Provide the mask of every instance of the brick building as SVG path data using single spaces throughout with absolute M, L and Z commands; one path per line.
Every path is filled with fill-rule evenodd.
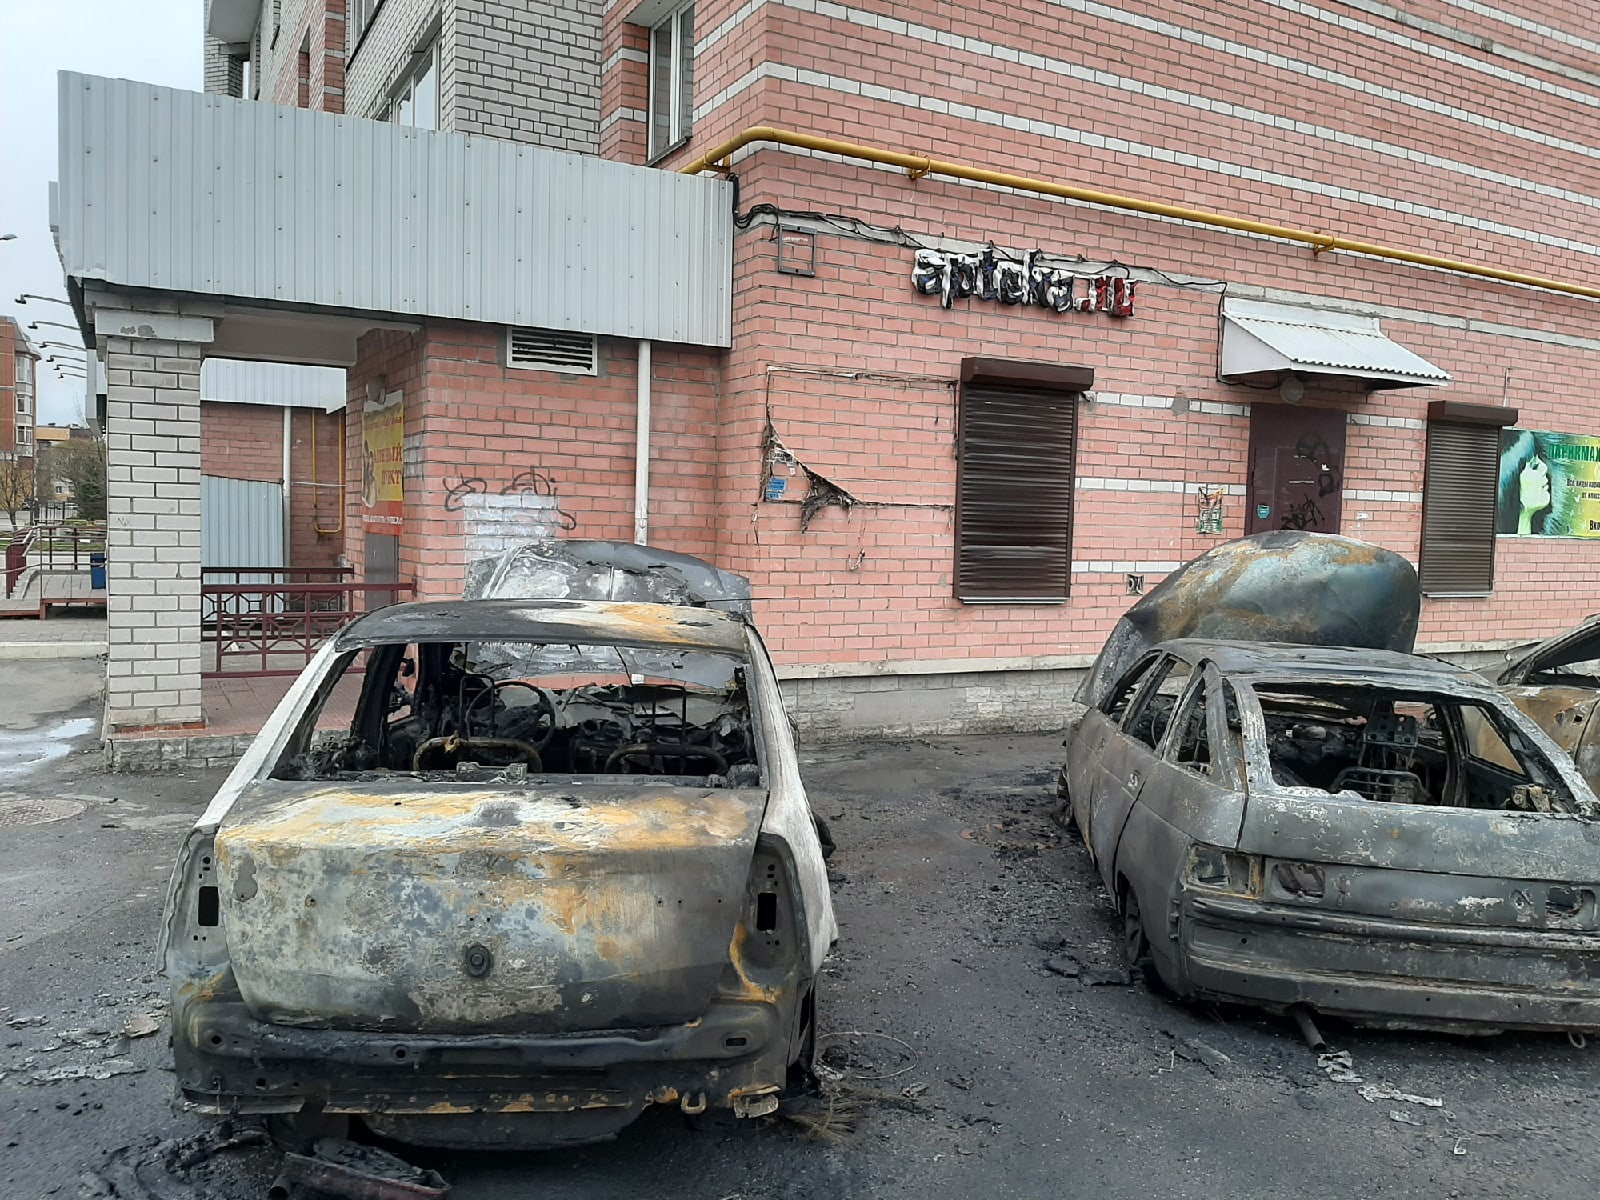
M 0 316 L 0 461 L 32 460 L 35 456 L 34 433 L 37 412 L 35 374 L 40 356 L 19 324 L 10 316 Z
M 500 245 L 404 228 L 392 252 L 426 272 L 461 275 L 431 308 L 410 291 L 378 306 L 349 363 L 345 553 L 360 571 L 414 578 L 423 595 L 454 594 L 477 540 L 484 494 L 525 495 L 529 527 L 653 541 L 752 576 L 760 622 L 809 731 L 1045 726 L 1130 595 L 1223 538 L 1285 526 L 1341 531 L 1387 545 L 1422 563 L 1425 650 L 1490 649 L 1549 634 L 1586 614 L 1600 555 L 1587 522 L 1592 406 L 1580 381 L 1600 368 L 1594 314 L 1600 170 L 1594 42 L 1580 5 L 1252 1 L 1229 7 L 1029 0 L 999 12 L 974 5 L 787 0 L 548 4 L 496 0 L 210 0 L 207 89 L 346 115 L 282 128 L 332 145 L 367 117 L 416 128 L 394 147 L 437 147 L 464 180 L 429 217 L 446 225 L 466 203 L 483 223 L 483 135 L 663 171 L 697 168 L 734 178 L 729 256 L 728 291 L 728 337 L 620 336 L 635 296 L 698 295 L 699 277 L 661 281 L 652 256 L 613 282 L 571 259 L 545 270 L 523 241 L 555 234 L 513 221 Z M 499 271 L 525 296 L 570 298 L 536 323 L 481 320 L 449 298 Z M 381 497 L 365 465 L 390 438 L 397 471 Z

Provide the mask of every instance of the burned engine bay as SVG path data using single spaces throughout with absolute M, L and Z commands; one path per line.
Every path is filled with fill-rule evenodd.
M 1251 688 L 1263 712 L 1272 778 L 1281 786 L 1314 788 L 1332 793 L 1351 792 L 1375 802 L 1512 811 L 1576 813 L 1580 805 L 1560 776 L 1516 726 L 1491 707 L 1461 698 L 1367 687 L 1256 683 Z
M 272 773 L 279 779 L 355 781 L 400 776 L 432 781 L 517 783 L 534 776 L 662 776 L 706 786 L 754 786 L 762 779 L 743 660 L 707 650 L 492 642 L 430 642 L 371 647 L 355 655 L 329 681 Z M 361 678 L 359 696 L 347 729 L 330 699 L 352 675 Z

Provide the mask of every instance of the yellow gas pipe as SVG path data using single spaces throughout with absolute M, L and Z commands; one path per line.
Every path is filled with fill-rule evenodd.
M 1592 299 L 1600 299 L 1600 287 L 1555 280 L 1378 244 L 1345 239 L 1339 236 L 1043 180 L 770 127 L 750 127 L 681 168 L 682 174 L 695 175 L 711 168 L 729 170 L 732 153 L 755 142 L 792 146 L 905 169 L 914 179 L 930 174 L 974 181 L 1106 207 L 1150 214 L 1307 244 L 1318 254 L 1333 250 L 1408 263 Z

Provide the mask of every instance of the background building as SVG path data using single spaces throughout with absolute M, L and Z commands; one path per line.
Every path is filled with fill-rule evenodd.
M 1600 455 L 1582 382 L 1600 366 L 1593 326 L 1600 198 L 1599 81 L 1584 7 L 1570 1 L 1523 11 L 1447 0 L 1424 16 L 1356 0 L 1257 0 L 1206 13 L 1134 1 L 1028 0 L 1008 8 L 783 0 L 554 5 L 480 0 L 211 0 L 207 89 L 334 115 L 280 115 L 255 161 L 201 146 L 246 181 L 290 170 L 306 203 L 229 214 L 255 257 L 169 287 L 183 313 L 217 312 L 197 357 L 242 356 L 241 296 L 298 312 L 293 361 L 335 363 L 311 352 L 312 328 L 349 334 L 344 554 L 365 577 L 413 577 L 424 596 L 457 592 L 466 560 L 512 529 L 651 539 L 753 577 L 759 618 L 804 726 L 814 733 L 1047 725 L 1128 598 L 1219 540 L 1262 528 L 1341 530 L 1419 560 L 1425 583 L 1422 648 L 1457 653 L 1539 638 L 1585 615 L 1600 556 Z M 722 171 L 715 215 L 694 216 L 708 191 L 637 198 L 683 167 Z M 357 186 L 371 189 L 371 220 L 306 216 Z M 593 156 L 641 169 L 607 176 L 606 202 L 565 203 L 601 171 Z M 592 248 L 638 236 L 648 213 L 663 223 L 625 261 Z M 241 137 L 258 126 L 220 98 L 204 111 Z M 83 286 L 158 286 L 131 267 Z
M 16 321 L 8 316 L 0 316 L 0 459 L 11 461 L 34 458 L 35 395 L 35 375 L 40 355 Z

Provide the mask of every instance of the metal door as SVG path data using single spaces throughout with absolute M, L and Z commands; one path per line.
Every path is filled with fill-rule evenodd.
M 201 481 L 202 566 L 206 568 L 233 568 L 244 567 L 281 568 L 285 566 L 282 485 L 277 483 L 240 480 L 203 475 Z M 245 576 L 228 582 L 272 582 L 271 576 Z
M 1250 474 L 1245 533 L 1287 529 L 1326 533 L 1339 533 L 1347 416 L 1341 411 L 1272 404 L 1251 405 Z

